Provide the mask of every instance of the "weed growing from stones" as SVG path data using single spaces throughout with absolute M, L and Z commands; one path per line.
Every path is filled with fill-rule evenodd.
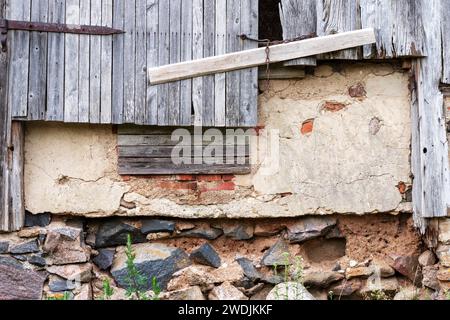
M 110 280 L 108 279 L 104 279 L 103 282 L 103 293 L 101 299 L 102 300 L 111 300 L 111 298 L 114 293 L 114 291 L 112 287 L 111 288 Z
M 304 272 L 303 261 L 304 263 L 303 257 L 297 256 L 292 259 L 289 252 L 285 252 L 283 255 L 283 261 L 281 265 L 275 264 L 274 267 L 274 272 L 275 276 L 278 276 L 278 267 L 283 267 L 284 272 L 283 277 L 284 283 L 296 283 L 295 289 L 296 295 L 295 293 L 296 300 L 300 300 L 301 296 L 301 291 L 300 287 L 303 286 L 304 280 Z M 287 300 L 289 299 L 289 286 L 286 284 L 285 289 L 286 291 L 284 295 L 284 299 Z M 277 287 L 275 294 L 277 300 L 281 300 L 280 298 L 280 294 Z

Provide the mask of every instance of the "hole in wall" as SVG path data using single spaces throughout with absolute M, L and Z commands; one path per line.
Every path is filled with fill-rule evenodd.
M 279 13 L 279 1 L 269 0 L 259 0 L 259 39 L 282 40 L 283 36 L 282 28 Z

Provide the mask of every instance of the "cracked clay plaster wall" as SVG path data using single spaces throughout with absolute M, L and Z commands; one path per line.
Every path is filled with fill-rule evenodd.
M 48 212 L 59 214 L 71 214 L 95 217 L 116 215 L 125 216 L 168 216 L 184 218 L 216 217 L 288 217 L 315 214 L 347 213 L 362 214 L 385 212 L 397 213 L 411 210 L 405 192 L 411 186 L 410 167 L 410 100 L 408 86 L 408 72 L 387 64 L 353 64 L 344 66 L 321 66 L 304 79 L 295 81 L 272 81 L 270 90 L 262 94 L 259 99 L 260 124 L 266 129 L 277 129 L 280 133 L 280 171 L 266 176 L 256 167 L 252 175 L 238 176 L 224 189 L 185 187 L 173 177 L 163 183 L 159 178 L 119 177 L 116 172 L 117 159 L 115 134 L 110 126 L 42 124 L 27 124 L 25 154 L 25 187 L 26 209 L 33 213 Z

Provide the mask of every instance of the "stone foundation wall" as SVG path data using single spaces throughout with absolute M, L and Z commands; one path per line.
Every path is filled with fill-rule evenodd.
M 316 299 L 378 299 L 382 298 L 411 299 L 444 299 L 450 279 L 444 265 L 448 266 L 449 239 L 441 238 L 443 244 L 437 252 L 442 262 L 441 269 L 433 252 L 424 249 L 419 235 L 415 232 L 410 214 L 394 216 L 382 214 L 361 217 L 337 215 L 325 217 L 307 217 L 290 219 L 222 220 L 194 220 L 143 218 L 104 218 L 100 219 L 66 218 L 45 214 L 41 215 L 27 215 L 27 228 L 17 233 L 0 235 L 0 299 L 41 299 L 54 298 L 65 294 L 74 299 L 100 299 L 104 280 L 109 278 L 114 290 L 113 299 L 124 299 L 127 286 L 124 246 L 128 234 L 132 236 L 137 268 L 149 279 L 156 277 L 162 290 L 161 299 L 223 299 L 264 300 L 277 284 L 285 281 L 284 270 L 287 261 L 292 264 L 291 270 L 295 272 L 300 256 L 304 275 L 299 279 Z M 443 223 L 441 227 L 445 236 L 448 224 Z M 295 278 L 293 273 L 288 280 Z M 146 289 L 151 290 L 150 282 Z

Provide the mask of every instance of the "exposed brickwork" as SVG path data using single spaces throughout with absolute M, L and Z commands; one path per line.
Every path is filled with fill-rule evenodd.
M 301 132 L 303 135 L 307 135 L 312 133 L 314 128 L 314 121 L 315 120 L 311 119 L 304 122 L 303 123 L 301 127 Z
M 325 102 L 322 108 L 324 110 L 328 112 L 338 112 L 346 108 L 346 105 L 342 103 L 330 101 L 326 101 L 328 102 Z

